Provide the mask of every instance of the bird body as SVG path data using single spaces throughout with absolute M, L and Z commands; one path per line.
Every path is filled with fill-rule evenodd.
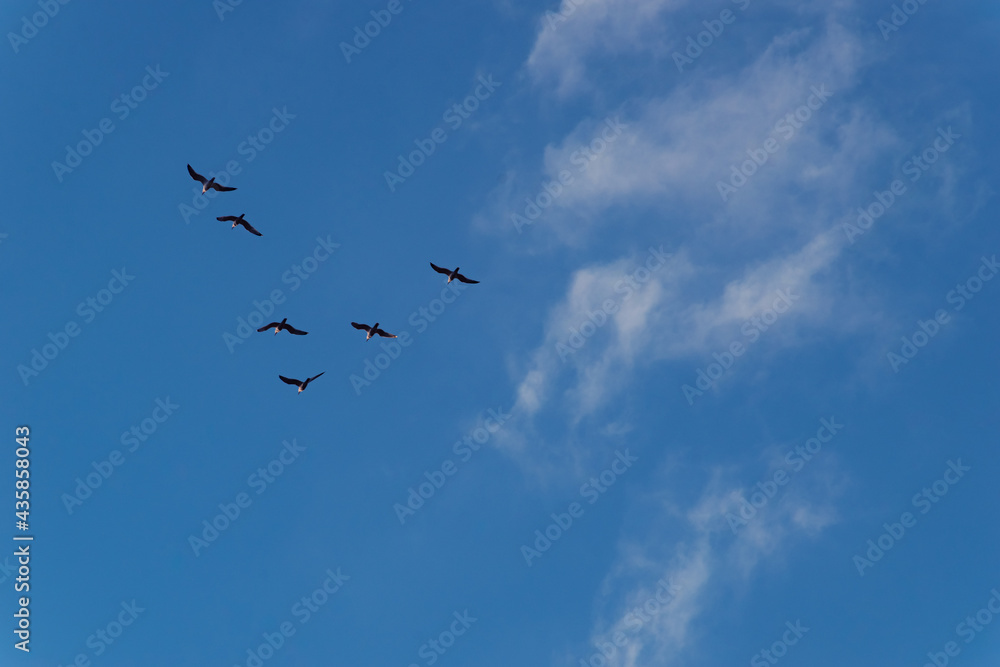
M 459 266 L 452 270 L 436 266 L 432 263 L 430 263 L 431 267 L 437 272 L 449 276 L 447 281 L 449 284 L 452 280 L 457 279 L 461 282 L 471 284 L 478 284 L 480 281 L 472 280 L 459 273 Z
M 235 187 L 231 187 L 223 186 L 215 182 L 215 178 L 208 179 L 194 171 L 189 163 L 187 167 L 190 176 L 195 180 L 203 184 L 202 194 L 206 193 L 210 188 L 221 192 L 237 190 Z
M 287 318 L 285 318 L 280 322 L 272 322 L 256 330 L 260 333 L 272 328 L 274 329 L 274 334 L 277 335 L 281 330 L 285 330 L 294 335 L 307 335 L 308 332 L 299 330 L 288 324 L 287 323 Z
M 280 379 L 287 384 L 298 385 L 298 394 L 305 390 L 309 383 L 316 379 L 326 372 L 321 372 L 321 373 L 305 380 L 306 381 L 301 381 L 279 375 Z
M 377 322 L 371 327 L 365 324 L 360 324 L 355 322 L 351 322 L 352 326 L 357 329 L 362 330 L 367 332 L 366 340 L 370 340 L 376 334 L 382 337 L 390 338 L 394 338 L 398 336 L 389 333 L 379 328 L 379 323 Z
M 217 220 L 227 222 L 232 221 L 233 223 L 232 227 L 234 230 L 237 225 L 241 225 L 251 233 L 258 236 L 262 236 L 263 235 L 244 219 L 245 213 L 238 217 L 234 216 L 225 216 L 217 217 Z

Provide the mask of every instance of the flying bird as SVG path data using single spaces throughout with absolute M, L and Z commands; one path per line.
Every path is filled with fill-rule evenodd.
M 233 216 L 225 216 L 217 217 L 217 220 L 227 222 L 233 221 L 232 229 L 241 224 L 244 227 L 251 233 L 258 236 L 262 236 L 262 234 L 247 222 L 244 218 L 245 214 L 241 214 L 239 217 Z
M 289 378 L 279 375 L 280 379 L 287 384 L 296 385 L 299 387 L 297 393 L 300 393 L 305 390 L 309 383 L 316 379 L 326 372 L 322 372 L 317 375 L 307 379 L 305 381 L 301 381 L 294 379 Z
M 187 168 L 189 173 L 193 179 L 203 184 L 203 194 L 209 189 L 214 189 L 221 192 L 237 190 L 235 187 L 231 187 L 223 186 L 215 182 L 215 178 L 207 179 L 194 171 L 192 167 L 188 163 Z
M 355 322 L 351 322 L 352 326 L 357 329 L 367 331 L 367 335 L 366 340 L 370 340 L 376 334 L 382 337 L 391 338 L 395 338 L 396 336 L 385 331 L 379 328 L 379 323 L 377 322 L 372 328 L 365 324 L 360 324 Z
M 479 281 L 469 279 L 458 272 L 460 267 L 457 267 L 453 270 L 442 268 L 430 263 L 431 267 L 437 272 L 448 276 L 448 283 L 457 278 L 460 282 L 471 284 L 478 284 Z
M 281 330 L 285 330 L 294 335 L 307 335 L 308 332 L 299 330 L 288 324 L 287 323 L 287 318 L 285 318 L 280 322 L 272 322 L 256 330 L 259 332 L 263 332 L 269 329 L 273 328 L 276 336 Z

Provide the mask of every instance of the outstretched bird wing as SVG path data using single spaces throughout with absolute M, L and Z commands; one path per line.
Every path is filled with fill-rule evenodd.
M 244 220 L 239 222 L 239 224 L 247 229 L 251 233 L 258 236 L 263 236 L 260 232 L 247 222 Z
M 286 324 L 282 327 L 290 333 L 296 335 L 307 335 L 309 332 L 299 330 L 290 325 Z
M 272 322 L 256 330 L 259 332 L 263 332 L 272 328 L 279 326 L 279 322 Z
M 230 216 L 225 216 L 217 217 L 217 220 L 226 222 L 230 222 L 235 221 L 239 219 L 238 217 L 229 215 Z
M 212 183 L 210 187 L 216 190 L 221 192 L 232 191 L 236 190 L 238 188 L 232 187 L 223 186 L 217 183 Z
M 302 383 L 298 380 L 289 378 L 279 375 L 280 379 L 287 384 L 301 386 Z
M 325 373 L 326 372 L 321 372 L 321 373 L 308 379 L 307 382 L 311 382 L 319 377 Z
M 205 184 L 208 180 L 193 170 L 193 168 L 188 163 L 187 168 L 190 175 L 193 179 L 203 184 Z
M 478 284 L 480 281 L 469 279 L 460 273 L 455 276 L 460 282 L 471 284 Z
M 450 275 L 451 271 L 449 269 L 445 269 L 437 266 L 432 263 L 430 263 L 431 266 L 436 272 L 447 275 Z
M 351 322 L 352 326 L 357 329 L 365 331 L 370 331 L 371 327 L 369 325 L 356 323 L 357 322 Z
M 398 336 L 391 334 L 390 334 L 380 328 L 375 330 L 375 333 L 382 337 L 390 338 L 394 338 Z

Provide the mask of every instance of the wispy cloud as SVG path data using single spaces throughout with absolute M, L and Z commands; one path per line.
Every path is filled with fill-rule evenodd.
M 897 142 L 893 130 L 873 119 L 872 111 L 850 94 L 867 59 L 861 40 L 833 20 L 814 28 L 800 28 L 776 35 L 765 50 L 744 66 L 724 74 L 694 77 L 661 96 L 639 96 L 623 102 L 618 111 L 627 129 L 611 150 L 604 151 L 578 175 L 572 165 L 600 127 L 602 118 L 585 119 L 559 141 L 548 144 L 542 151 L 542 179 L 551 180 L 567 169 L 574 173 L 575 183 L 564 191 L 535 230 L 547 229 L 567 237 L 583 223 L 592 227 L 607 223 L 600 215 L 613 206 L 647 206 L 675 210 L 678 204 L 686 204 L 695 214 L 719 210 L 718 181 L 729 179 L 731 166 L 748 160 L 746 150 L 759 147 L 771 136 L 781 139 L 780 148 L 728 205 L 739 212 L 744 230 L 789 226 L 800 223 L 773 215 L 774 200 L 795 191 L 801 194 L 820 192 L 828 202 L 846 195 L 858 175 L 855 165 L 872 159 Z M 794 119 L 794 113 L 822 86 L 832 96 L 804 125 Z M 524 197 L 518 188 L 508 188 L 507 210 L 516 210 Z M 498 227 L 510 227 L 506 216 L 498 209 L 493 216 Z M 791 113 L 792 121 L 780 125 Z
M 734 481 L 735 469 L 715 469 L 709 473 L 699 496 L 686 508 L 667 492 L 657 491 L 636 500 L 636 513 L 651 518 L 633 533 L 627 534 L 618 543 L 618 555 L 601 590 L 625 591 L 610 597 L 613 601 L 595 620 L 590 639 L 595 646 L 621 631 L 631 641 L 607 663 L 616 667 L 635 667 L 685 664 L 686 652 L 706 637 L 707 612 L 720 596 L 731 597 L 732 591 L 756 575 L 764 558 L 778 558 L 806 539 L 813 539 L 838 520 L 834 504 L 843 486 L 835 465 L 823 465 L 810 485 L 790 485 L 788 496 L 765 509 L 746 530 L 733 538 L 722 516 L 736 509 L 737 498 L 750 492 Z M 656 583 L 665 579 L 677 585 L 676 597 L 662 610 L 639 624 L 634 608 L 655 595 Z M 655 488 L 678 488 L 676 480 L 691 473 L 676 466 L 664 466 Z
M 539 20 L 539 33 L 527 63 L 528 70 L 534 80 L 540 83 L 555 82 L 555 92 L 561 97 L 588 86 L 586 76 L 587 62 L 590 57 L 661 49 L 663 26 L 658 19 L 666 12 L 688 4 L 688 0 L 563 0 L 556 11 L 547 11 Z
M 548 419 L 558 414 L 571 428 L 594 416 L 631 385 L 638 365 L 666 361 L 692 361 L 692 372 L 707 356 L 736 339 L 742 323 L 769 307 L 780 289 L 798 295 L 795 308 L 768 337 L 767 346 L 799 345 L 807 328 L 826 325 L 844 330 L 858 327 L 858 317 L 844 314 L 853 299 L 848 285 L 827 279 L 846 245 L 837 227 L 861 191 L 868 189 L 869 166 L 895 154 L 902 142 L 865 99 L 852 93 L 871 59 L 862 39 L 838 22 L 840 8 L 823 15 L 811 4 L 807 23 L 774 35 L 759 54 L 725 74 L 705 67 L 659 96 L 641 95 L 623 102 L 618 109 L 626 128 L 609 149 L 602 151 L 517 239 L 527 249 L 545 247 L 554 239 L 577 246 L 599 238 L 629 210 L 637 221 L 630 234 L 656 233 L 675 240 L 669 262 L 614 312 L 581 349 L 560 356 L 558 346 L 607 299 L 616 297 L 616 287 L 638 260 L 633 254 L 580 268 L 569 277 L 564 298 L 551 307 L 541 342 L 526 351 L 518 351 L 511 367 L 515 385 L 515 412 L 524 416 L 502 442 L 525 457 L 547 445 L 533 430 L 533 418 L 544 410 Z M 644 41 L 639 24 L 685 3 L 657 2 L 639 10 L 637 2 L 582 3 L 571 19 L 543 29 L 527 63 L 531 71 L 572 69 L 564 52 L 567 31 L 601 31 L 613 23 L 611 32 L 584 39 L 573 52 L 580 55 L 631 35 L 638 44 Z M 557 179 L 591 142 L 607 116 L 593 116 L 542 149 L 542 182 Z M 731 166 L 749 159 L 747 150 L 764 146 L 781 122 L 789 123 L 779 145 L 745 186 L 723 203 L 716 184 L 729 177 Z M 510 212 L 524 206 L 521 190 L 508 184 L 494 192 L 494 205 L 480 217 L 511 233 Z M 808 122 L 785 120 L 812 100 Z M 644 212 L 671 211 L 667 223 Z M 609 18 L 611 6 L 623 10 L 628 17 Z M 532 195 L 538 182 L 522 185 Z M 816 90 L 828 91 L 819 105 Z
M 780 254 L 721 284 L 705 286 L 707 269 L 694 263 L 684 250 L 666 260 L 663 268 L 650 273 L 647 282 L 632 287 L 627 279 L 642 262 L 634 256 L 577 270 L 570 279 L 565 298 L 551 309 L 542 342 L 527 356 L 527 362 L 518 372 L 514 413 L 520 413 L 519 428 L 532 432 L 532 419 L 545 408 L 545 415 L 560 414 L 573 426 L 600 409 L 629 385 L 639 364 L 694 358 L 728 346 L 746 320 L 770 306 L 778 290 L 790 292 L 799 300 L 794 310 L 785 316 L 786 332 L 769 337 L 773 344 L 795 344 L 795 327 L 817 325 L 837 316 L 829 307 L 830 288 L 814 279 L 829 267 L 845 243 L 835 230 L 818 235 L 800 249 L 788 255 Z M 567 348 L 568 338 L 609 301 L 619 304 L 616 312 L 606 314 L 607 320 L 579 349 Z M 503 442 L 529 458 L 532 452 L 522 449 L 527 440 L 512 432 Z M 539 438 L 530 438 L 538 448 L 546 447 Z

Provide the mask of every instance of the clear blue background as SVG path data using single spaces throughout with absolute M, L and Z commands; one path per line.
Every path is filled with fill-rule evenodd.
M 19 48 L 0 46 L 4 203 L 0 226 L 4 369 L 0 382 L 6 449 L 0 506 L 13 527 L 14 427 L 31 426 L 31 654 L 16 651 L 8 628 L 0 663 L 66 665 L 83 653 L 97 665 L 238 665 L 285 620 L 297 631 L 265 665 L 426 665 L 421 649 L 465 609 L 478 620 L 436 663 L 443 665 L 579 665 L 669 576 L 681 593 L 610 658 L 611 665 L 745 665 L 799 619 L 809 630 L 782 665 L 920 665 L 949 641 L 959 642 L 963 667 L 997 665 L 1000 623 L 994 621 L 966 645 L 954 628 L 997 588 L 997 333 L 1000 282 L 990 282 L 958 313 L 945 297 L 1000 248 L 997 204 L 998 12 L 995 3 L 929 1 L 885 40 L 877 24 L 892 14 L 891 2 L 766 2 L 587 0 L 563 21 L 545 17 L 558 3 L 402 1 L 403 10 L 348 64 L 339 46 L 387 3 L 244 2 L 220 16 L 210 0 L 107 6 L 71 1 Z M 736 535 L 726 517 L 830 416 L 846 427 Z M 691 406 L 680 389 L 741 334 L 740 327 L 789 286 L 802 298 Z M 716 185 L 824 82 L 834 94 L 728 202 Z M 181 406 L 71 514 L 62 499 L 166 398 Z M 310 332 L 306 338 L 256 333 L 230 351 L 222 338 L 276 288 L 287 298 L 274 315 Z M 350 383 L 381 350 L 348 325 L 353 319 L 411 333 L 412 344 L 360 393 Z M 179 208 L 195 196 L 185 163 L 207 174 L 239 161 L 235 192 L 219 194 L 187 224 Z M 420 333 L 410 315 L 441 297 L 444 281 L 428 261 L 479 278 Z M 870 230 L 850 244 L 842 226 L 898 177 L 908 190 Z M 916 512 L 917 524 L 861 577 L 852 559 L 905 511 Z M 449 458 L 459 471 L 402 526 L 392 507 Z M 896 374 L 885 356 L 942 307 L 953 319 Z M 510 218 L 566 167 L 578 181 L 519 233 Z M 392 193 L 383 174 L 439 126 L 448 139 Z M 529 567 L 520 549 L 576 500 L 585 514 Z M 253 503 L 197 557 L 187 539 L 243 491 Z M 116 128 L 60 183 L 51 164 L 107 117 Z M 962 136 L 918 181 L 907 181 L 903 164 L 949 126 Z M 973 468 L 924 516 L 910 500 L 957 459 Z M 607 297 L 623 308 L 564 361 L 555 351 Z M 290 609 L 339 567 L 351 580 L 303 625 Z M 579 488 L 626 449 L 639 460 L 591 506 Z M 18 369 L 72 320 L 82 329 L 37 376 L 24 383 Z M 86 641 L 133 599 L 145 610 L 100 657 Z M 647 260 L 650 245 L 673 255 L 626 304 L 613 286 Z M 307 449 L 259 496 L 246 483 L 292 439 Z M 736 18 L 681 72 L 672 57 L 726 8 Z M 629 127 L 582 173 L 569 159 L 616 116 Z M 441 116 L 490 74 L 502 84 L 454 131 Z M 513 415 L 467 463 L 452 446 L 480 426 L 492 408 Z M 90 323 L 76 311 L 123 267 L 136 278 Z M 318 236 L 341 245 L 296 291 L 281 278 L 315 249 Z M 110 105 L 142 82 L 147 65 L 170 74 L 123 120 Z M 267 125 L 276 107 L 295 117 L 251 162 L 238 146 Z M 3 33 L 18 32 L 39 4 L 17 0 L 0 11 Z M 13 576 L 0 571 L 0 606 L 12 629 Z M 259 239 L 214 218 L 242 213 L 264 234 Z M 326 373 L 299 396 L 276 375 L 302 377 Z

